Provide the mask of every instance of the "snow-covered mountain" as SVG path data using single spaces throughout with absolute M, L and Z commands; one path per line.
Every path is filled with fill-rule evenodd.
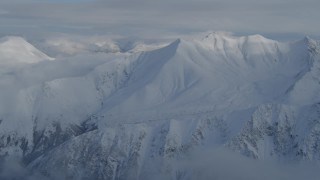
M 222 33 L 213 32 L 197 38 L 178 39 L 167 46 L 148 51 L 137 51 L 133 53 L 83 53 L 66 58 L 58 58 L 54 61 L 42 61 L 50 58 L 18 37 L 1 40 L 0 51 L 0 60 L 19 62 L 19 66 L 4 66 L 5 70 L 0 77 L 0 157 L 18 157 L 30 171 L 36 171 L 46 176 L 61 179 L 154 179 L 159 175 L 160 179 L 194 179 L 194 173 L 180 163 L 191 156 L 198 156 L 197 151 L 204 148 L 206 152 L 213 152 L 217 149 L 225 148 L 254 159 L 279 161 L 283 162 L 320 161 L 320 105 L 320 42 L 307 37 L 296 42 L 284 43 L 268 39 L 258 35 L 238 37 Z M 29 56 L 37 58 L 30 60 Z
M 37 49 L 32 45 L 22 38 L 21 37 L 11 36 L 7 36 L 9 37 L 4 37 L 0 39 L 0 55 L 1 59 L 0 63 L 2 66 L 5 64 L 30 63 L 36 63 L 45 60 L 53 60 L 53 58 L 51 58 Z
M 81 54 L 86 54 L 109 53 L 138 53 L 144 51 L 148 51 L 161 48 L 169 44 L 165 42 L 159 42 L 155 43 L 154 41 L 148 42 L 143 41 L 134 39 L 117 39 L 113 40 L 109 38 L 105 37 L 61 37 L 52 37 L 46 39 L 35 41 L 34 42 L 38 48 L 39 48 L 44 52 L 54 57 L 68 57 Z

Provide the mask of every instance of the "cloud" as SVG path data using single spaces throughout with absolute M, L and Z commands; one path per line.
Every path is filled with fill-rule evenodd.
M 207 148 L 205 149 L 199 149 L 193 152 L 189 158 L 182 161 L 177 161 L 175 164 L 182 174 L 182 179 L 186 179 L 191 180 L 195 179 L 200 180 L 212 179 L 221 180 L 271 180 L 299 180 L 303 179 L 308 180 L 316 180 L 320 175 L 318 170 L 319 166 L 309 163 L 295 163 L 291 162 L 281 163 L 278 161 L 274 161 L 252 160 L 223 148 L 219 149 L 214 149 Z
M 1 159 L 0 166 L 0 179 L 3 180 L 13 180 L 17 179 L 22 180 L 50 180 L 46 177 L 37 172 L 33 172 L 27 169 L 18 159 L 14 158 L 3 158 L 5 159 Z M 53 180 L 54 179 L 50 179 L 51 180 Z
M 179 158 L 174 159 L 168 164 L 171 168 L 158 166 L 154 167 L 148 167 L 139 178 L 141 179 L 148 179 L 159 180 L 163 179 L 204 180 L 210 179 L 217 180 L 298 180 L 317 180 L 320 176 L 319 165 L 308 163 L 287 163 L 285 164 L 274 161 L 259 161 L 250 159 L 225 149 L 209 148 L 204 149 L 200 148 L 187 155 Z M 36 170 L 32 170 L 21 163 L 18 159 L 12 158 L 6 158 L 0 162 L 0 180 L 7 180 L 17 179 L 22 180 L 52 180 L 81 179 L 88 179 L 87 174 L 83 174 L 86 169 L 79 169 L 76 176 L 71 176 L 67 169 L 56 169 L 51 171 L 49 170 L 50 177 L 45 176 Z M 136 178 L 135 174 L 129 177 Z
M 10 13 L 5 15 L 0 15 L 0 22 L 2 25 L 0 32 L 4 33 L 13 32 L 23 34 L 37 34 L 37 32 L 95 34 L 102 34 L 130 36 L 158 36 L 182 34 L 200 31 L 215 30 L 231 31 L 237 33 L 295 33 L 315 35 L 320 31 L 320 27 L 318 20 L 320 13 L 317 8 L 320 4 L 320 1 L 312 0 L 301 1 L 295 0 L 272 0 L 268 1 L 238 0 L 168 0 L 158 1 L 136 0 L 109 0 L 87 1 L 61 1 L 54 3 L 50 1 L 23 1 L 1 2 L 0 5 L 4 11 Z

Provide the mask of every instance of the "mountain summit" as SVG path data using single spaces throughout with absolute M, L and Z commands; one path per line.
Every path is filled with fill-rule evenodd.
M 32 45 L 29 43 L 24 39 L 20 37 L 12 36 L 7 36 L 9 37 L 4 37 L 0 39 L 0 64 L 7 64 L 28 63 L 36 63 L 45 60 L 53 60 L 53 59 L 37 49 Z

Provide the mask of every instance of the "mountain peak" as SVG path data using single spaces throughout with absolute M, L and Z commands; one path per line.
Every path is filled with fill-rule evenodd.
M 203 36 L 202 36 L 201 40 L 204 41 L 221 40 L 231 39 L 238 40 L 245 39 L 252 42 L 263 42 L 274 41 L 272 40 L 267 38 L 259 34 L 250 35 L 246 36 L 235 36 L 231 33 L 227 32 L 210 32 L 208 33 L 207 33 Z
M 2 37 L 0 40 L 1 45 L 3 43 L 12 43 L 17 42 L 24 43 L 28 43 L 24 38 L 17 36 L 4 36 L 6 37 Z
M 263 36 L 259 34 L 255 34 L 253 35 L 249 35 L 248 38 L 259 40 L 263 40 L 268 39 Z
M 26 63 L 34 63 L 39 62 L 43 60 L 52 60 L 54 59 L 50 57 L 45 54 L 36 48 L 31 44 L 27 42 L 24 38 L 15 36 L 8 36 L 0 39 L 0 55 L 1 59 L 0 64 L 5 64 Z
M 205 33 L 205 34 L 202 39 L 204 40 L 206 39 L 219 38 L 224 37 L 228 37 L 232 36 L 232 33 L 220 31 L 212 31 Z
M 172 45 L 176 45 L 180 44 L 182 40 L 179 38 L 177 39 L 170 44 Z
M 317 42 L 309 36 L 304 36 L 303 38 L 297 41 L 296 42 L 296 43 L 300 43 L 305 45 L 314 44 Z
M 317 42 L 317 41 L 314 40 L 308 36 L 305 36 L 302 41 L 304 45 L 305 45 L 307 46 L 307 50 L 312 54 L 316 54 L 320 52 L 319 45 Z
M 313 39 L 309 37 L 311 36 L 306 35 L 303 39 L 303 40 L 308 41 L 312 40 Z
M 309 36 L 305 36 L 302 41 L 308 45 L 313 45 L 317 44 L 316 41 Z

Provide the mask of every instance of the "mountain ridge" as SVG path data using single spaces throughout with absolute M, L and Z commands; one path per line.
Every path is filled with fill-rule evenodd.
M 0 86 L 5 88 L 0 89 L 0 154 L 2 158 L 16 156 L 24 161 L 28 169 L 53 177 L 55 170 L 67 169 L 65 178 L 121 179 L 151 177 L 153 173 L 164 173 L 173 179 L 179 179 L 177 172 L 188 173 L 183 169 L 169 163 L 188 157 L 189 153 L 198 148 L 227 148 L 248 157 L 263 160 L 290 161 L 319 161 L 320 151 L 317 147 L 320 142 L 317 138 L 319 119 L 320 86 L 319 73 L 319 42 L 308 38 L 290 43 L 285 43 L 269 40 L 259 35 L 244 37 L 236 37 L 229 35 L 216 34 L 211 34 L 206 38 L 178 39 L 167 46 L 155 50 L 130 54 L 126 53 L 108 53 L 93 55 L 81 55 L 53 61 L 44 61 L 20 67 L 9 67 L 6 75 L 0 76 Z M 34 78 L 40 74 L 42 78 Z M 79 174 L 80 170 L 87 173 Z M 181 179 L 188 179 L 185 175 Z

